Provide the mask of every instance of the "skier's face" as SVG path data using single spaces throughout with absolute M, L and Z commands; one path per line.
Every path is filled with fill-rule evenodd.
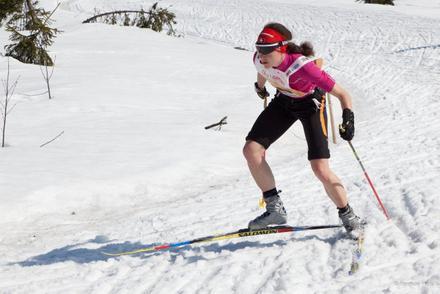
M 284 54 L 276 50 L 274 50 L 268 54 L 264 54 L 258 53 L 258 58 L 265 68 L 267 68 L 276 67 L 280 65 L 283 59 L 284 55 Z

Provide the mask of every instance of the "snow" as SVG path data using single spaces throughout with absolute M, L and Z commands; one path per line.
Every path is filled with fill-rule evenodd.
M 155 1 L 65 0 L 55 14 L 56 24 L 62 31 L 50 51 L 57 57 L 52 83 L 53 99 L 34 95 L 45 91 L 39 67 L 10 60 L 12 79 L 20 77 L 13 100 L 17 104 L 7 120 L 7 148 L 0 149 L 0 293 L 358 293 L 438 293 L 440 289 L 440 201 L 436 187 L 440 184 L 440 141 L 438 124 L 440 101 L 440 1 L 395 0 L 396 6 L 366 5 L 349 0 L 309 1 L 256 0 L 252 1 L 222 0 L 161 1 L 160 5 L 171 9 L 177 16 L 177 30 L 185 37 L 175 38 L 145 30 L 99 24 L 80 24 L 95 10 L 148 7 Z M 343 140 L 331 146 L 331 166 L 344 182 L 355 210 L 369 221 L 363 266 L 355 276 L 349 276 L 350 246 L 342 231 L 334 230 L 263 236 L 223 241 L 150 254 L 112 258 L 102 255 L 102 251 L 128 250 L 159 243 L 182 241 L 241 228 L 261 212 L 257 207 L 259 192 L 250 175 L 241 152 L 245 137 L 263 105 L 253 91 L 255 72 L 251 60 L 254 39 L 263 25 L 270 21 L 283 22 L 293 30 L 297 42 L 311 40 L 325 61 L 325 69 L 353 95 L 357 129 L 353 143 L 392 218 L 391 222 L 386 221 L 348 145 Z M 289 215 L 290 225 L 338 224 L 337 213 L 308 166 L 306 146 L 300 124 L 295 126 L 269 149 L 268 156 Z M 226 114 L 229 122 L 221 131 L 205 130 L 204 126 L 217 122 Z M 0 78 L 6 77 L 7 59 L 0 56 Z M 335 98 L 333 102 L 338 124 L 341 112 Z M 63 131 L 61 137 L 44 147 L 38 147 Z M 43 0 L 45 7 L 53 9 L 58 1 Z M 0 31 L 0 44 L 7 44 L 8 34 Z M 249 50 L 234 50 L 235 46 Z

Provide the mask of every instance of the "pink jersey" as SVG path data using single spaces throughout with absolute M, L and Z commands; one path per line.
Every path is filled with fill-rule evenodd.
M 274 68 L 265 68 L 260 62 L 256 53 L 254 56 L 254 64 L 258 72 L 264 77 L 276 88 L 282 93 L 293 98 L 302 98 L 312 93 L 317 86 L 328 93 L 332 90 L 335 84 L 334 79 L 324 71 L 319 68 L 314 62 L 314 58 L 306 57 L 300 54 L 286 54 L 284 59 L 278 67 Z

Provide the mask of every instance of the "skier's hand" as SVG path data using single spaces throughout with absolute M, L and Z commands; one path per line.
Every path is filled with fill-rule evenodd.
M 266 87 L 263 87 L 262 89 L 259 87 L 257 82 L 255 82 L 254 87 L 255 87 L 255 91 L 260 98 L 264 100 L 265 99 L 270 96 L 270 95 L 267 90 Z
M 347 141 L 351 141 L 354 136 L 355 129 L 354 124 L 354 113 L 349 108 L 345 108 L 343 111 L 343 116 L 342 114 L 343 119 L 343 123 L 339 126 L 339 131 L 340 135 L 343 139 Z

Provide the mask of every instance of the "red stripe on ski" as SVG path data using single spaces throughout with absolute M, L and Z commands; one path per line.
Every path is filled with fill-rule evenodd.
M 288 232 L 292 232 L 293 230 L 293 228 L 280 228 L 276 230 L 278 231 L 277 232 L 281 233 Z

